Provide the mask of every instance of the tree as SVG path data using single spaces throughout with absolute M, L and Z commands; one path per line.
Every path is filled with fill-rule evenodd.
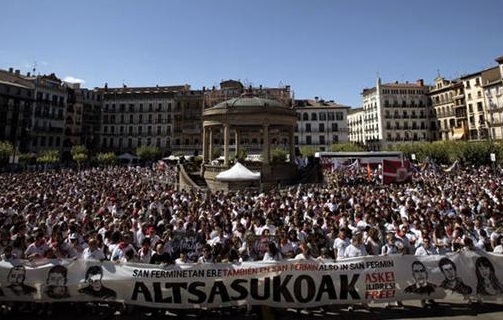
M 284 149 L 280 148 L 276 148 L 271 151 L 272 158 L 271 163 L 274 164 L 285 163 L 287 159 L 288 152 Z
M 361 146 L 354 143 L 338 143 L 336 144 L 332 144 L 330 147 L 330 151 L 335 152 L 344 152 L 361 151 L 365 151 L 365 149 Z
M 162 153 L 160 149 L 158 147 L 154 146 L 141 146 L 137 148 L 135 152 L 138 157 L 143 160 L 150 160 L 150 161 L 159 159 Z
M 97 160 L 100 164 L 105 165 L 111 165 L 117 162 L 117 157 L 114 152 L 109 152 L 107 153 L 98 153 L 97 156 Z
M 14 149 L 13 145 L 9 142 L 5 141 L 6 142 L 0 142 L 0 163 L 3 167 L 4 166 L 8 163 L 9 157 L 10 156 L 14 153 Z
M 54 164 L 59 162 L 60 160 L 60 155 L 58 150 L 45 150 L 47 151 L 42 151 L 39 155 L 36 160 L 37 162 L 45 165 L 46 166 L 50 164 Z
M 81 164 L 83 162 L 88 158 L 88 151 L 86 147 L 82 145 L 76 145 L 72 147 L 71 152 L 73 160 L 77 162 L 78 170 L 80 170 Z

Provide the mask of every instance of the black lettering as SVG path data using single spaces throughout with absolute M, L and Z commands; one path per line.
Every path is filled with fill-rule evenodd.
M 214 299 L 216 295 L 220 295 L 221 299 L 221 302 L 229 302 L 230 300 L 229 293 L 228 295 L 227 289 L 222 281 L 215 281 L 211 289 L 211 291 L 208 298 L 208 303 L 210 303 L 214 302 Z
M 323 275 L 321 281 L 317 296 L 316 297 L 316 301 L 320 301 L 322 297 L 325 292 L 328 293 L 328 298 L 332 300 L 333 300 L 337 299 L 337 295 L 333 280 L 330 275 Z
M 296 298 L 299 302 L 307 302 L 312 300 L 315 294 L 315 285 L 314 281 L 310 276 L 304 275 L 296 278 L 294 284 L 294 294 Z M 307 296 L 304 298 L 302 295 L 302 290 L 303 282 L 306 282 L 307 288 Z
M 231 288 L 235 291 L 239 293 L 240 295 L 232 297 L 232 300 L 240 300 L 244 299 L 248 296 L 248 292 L 246 288 L 240 284 L 243 283 L 247 283 L 247 280 L 243 279 L 236 279 L 238 280 L 234 280 L 231 284 Z
M 280 302 L 281 300 L 281 296 L 283 296 L 285 302 L 294 302 L 293 296 L 292 296 L 287 287 L 288 283 L 292 277 L 292 275 L 287 275 L 283 281 L 284 282 L 281 282 L 281 278 L 282 277 L 278 276 L 273 277 L 273 300 L 276 301 Z
M 187 302 L 192 303 L 198 304 L 203 303 L 206 299 L 206 295 L 204 291 L 198 289 L 200 288 L 197 287 L 204 287 L 205 283 L 203 282 L 197 281 L 189 284 L 188 291 L 191 294 L 197 297 L 197 299 L 193 299 L 189 298 Z
M 181 288 L 186 289 L 187 287 L 187 283 L 166 283 L 165 287 L 168 289 L 172 287 L 173 301 L 171 301 L 171 296 L 167 302 L 170 303 L 172 303 L 171 302 L 180 304 L 182 303 L 181 298 Z
M 263 294 L 264 295 L 260 296 L 258 291 L 259 285 L 259 280 L 253 277 L 250 281 L 250 294 L 253 299 L 258 300 L 265 300 L 269 299 L 270 295 L 270 292 L 271 282 L 269 277 L 267 277 L 263 279 Z
M 351 283 L 348 284 L 348 279 L 347 275 L 340 275 L 341 288 L 340 289 L 340 299 L 347 299 L 348 297 L 348 293 L 350 294 L 353 299 L 360 299 L 360 297 L 358 293 L 355 288 L 355 284 L 358 279 L 359 275 L 360 274 L 354 274 L 352 278 Z
M 163 302 L 161 286 L 161 283 L 159 282 L 155 282 L 151 285 L 153 285 L 154 295 L 154 301 L 157 302 Z M 171 298 L 168 298 L 166 302 L 171 303 Z
M 150 302 L 152 302 L 152 296 L 146 285 L 142 282 L 135 282 L 135 286 L 134 286 L 132 295 L 131 299 L 134 300 L 138 300 L 138 295 L 141 294 L 143 295 L 145 301 Z

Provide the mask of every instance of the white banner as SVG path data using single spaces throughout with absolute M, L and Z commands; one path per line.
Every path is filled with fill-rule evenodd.
M 215 308 L 239 305 L 264 305 L 283 308 L 303 306 L 312 307 L 321 305 L 381 302 L 416 299 L 457 299 L 480 298 L 484 300 L 503 299 L 503 255 L 483 254 L 472 252 L 465 252 L 444 256 L 373 256 L 346 259 L 335 262 L 323 262 L 316 260 L 292 260 L 281 262 L 251 262 L 239 264 L 192 264 L 162 267 L 148 264 L 117 264 L 107 261 L 102 263 L 82 260 L 47 260 L 36 264 L 26 261 L 0 262 L 0 301 L 116 301 L 134 305 L 150 306 L 160 308 L 193 308 L 202 307 Z

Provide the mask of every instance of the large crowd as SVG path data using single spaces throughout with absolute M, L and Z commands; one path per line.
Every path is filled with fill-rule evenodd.
M 115 167 L 74 170 L 69 169 L 0 174 L 0 252 L 2 259 L 75 258 L 162 264 L 230 262 L 293 259 L 337 259 L 365 255 L 412 254 L 444 254 L 467 247 L 501 254 L 503 241 L 502 198 L 503 179 L 499 168 L 479 167 L 459 167 L 454 171 L 432 170 L 417 170 L 411 183 L 382 185 L 377 170 L 370 175 L 365 168 L 350 170 L 325 170 L 323 184 L 286 186 L 263 193 L 256 191 L 209 192 L 205 190 L 178 190 L 172 178 L 175 167 L 167 165 L 162 169 L 146 167 Z

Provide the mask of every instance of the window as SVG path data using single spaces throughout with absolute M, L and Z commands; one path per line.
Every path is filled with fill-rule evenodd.
M 324 123 L 319 123 L 319 132 L 321 133 L 325 132 L 325 128 Z
M 319 120 L 322 121 L 326 121 L 327 116 L 326 112 L 320 112 L 319 115 Z
M 311 112 L 311 120 L 313 121 L 317 121 L 317 113 L 313 112 L 312 114 Z
M 305 127 L 305 131 L 307 132 L 311 132 L 311 124 L 310 123 L 306 123 Z
M 332 132 L 337 132 L 338 130 L 338 123 L 333 123 L 331 124 Z
M 336 117 L 336 120 L 341 121 L 339 120 L 343 120 L 343 112 L 337 112 L 335 113 Z
M 303 119 L 304 121 L 308 121 L 309 120 L 308 116 L 309 117 L 308 113 L 303 113 Z
M 306 144 L 310 145 L 312 142 L 311 136 L 309 135 L 307 136 L 306 137 Z
M 322 134 L 319 138 L 319 144 L 324 145 L 325 143 L 325 136 L 323 135 Z

